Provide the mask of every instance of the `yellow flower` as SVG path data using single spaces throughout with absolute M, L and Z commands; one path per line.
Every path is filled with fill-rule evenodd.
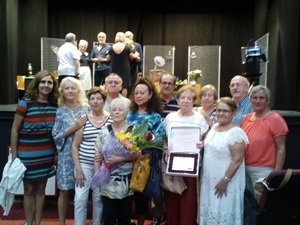
M 132 132 L 129 132 L 125 133 L 124 131 L 117 132 L 116 135 L 117 138 L 124 148 L 127 149 L 132 152 L 139 152 L 147 148 L 157 148 L 162 150 L 162 148 L 157 147 L 153 141 L 154 137 L 154 135 L 153 134 L 149 134 L 148 129 L 148 122 L 146 119 L 140 126 L 136 127 L 133 128 Z

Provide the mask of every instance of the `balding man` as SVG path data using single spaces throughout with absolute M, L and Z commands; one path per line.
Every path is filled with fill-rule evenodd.
M 249 96 L 248 95 L 250 84 L 248 80 L 244 77 L 240 75 L 237 75 L 232 78 L 229 86 L 231 95 L 233 99 L 236 103 L 238 107 L 236 112 L 233 118 L 233 122 L 238 125 L 240 126 L 240 125 L 246 114 L 247 114 L 253 111 Z

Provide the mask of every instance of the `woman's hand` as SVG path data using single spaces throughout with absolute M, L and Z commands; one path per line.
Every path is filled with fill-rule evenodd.
M 198 141 L 200 142 L 196 143 L 196 147 L 201 150 L 202 149 L 204 145 L 204 141 Z
M 94 162 L 96 162 L 102 164 L 103 158 L 103 154 L 97 151 L 96 152 L 94 158 Z
M 83 116 L 82 116 L 76 119 L 75 123 L 74 123 L 76 130 L 80 129 L 86 122 L 87 120 L 87 116 L 85 115 Z
M 227 181 L 223 178 L 222 178 L 215 187 L 215 195 L 217 195 L 217 198 L 222 198 L 224 194 L 226 197 L 227 193 L 227 189 L 228 181 Z
M 75 184 L 76 186 L 83 187 L 84 185 L 85 180 L 86 180 L 84 175 L 82 169 L 78 169 L 77 171 L 76 169 Z

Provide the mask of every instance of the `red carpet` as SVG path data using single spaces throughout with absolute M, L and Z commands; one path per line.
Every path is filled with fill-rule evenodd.
M 0 225 L 24 225 L 25 223 L 25 216 L 23 208 L 23 204 L 19 201 L 15 202 L 8 216 L 3 216 L 3 210 L 1 206 L 0 209 L 1 207 L 0 214 Z M 42 217 L 42 220 L 41 225 L 58 225 L 58 218 L 57 205 L 55 200 L 46 200 Z M 66 222 L 66 225 L 73 225 L 74 223 L 74 219 L 73 221 L 74 215 L 73 205 L 72 201 L 69 205 Z M 91 205 L 89 205 L 87 225 L 90 225 L 92 216 L 91 214 L 92 210 L 91 209 Z
M 12 207 L 8 216 L 3 216 L 3 210 L 1 206 L 0 208 L 0 225 L 24 225 L 25 223 L 25 215 L 24 213 L 22 201 L 21 201 L 17 199 L 13 206 Z M 58 225 L 58 221 L 57 204 L 55 199 L 46 199 L 45 207 L 43 212 L 41 225 Z M 74 215 L 73 202 L 70 202 L 67 215 L 66 224 L 67 225 L 73 225 L 74 223 Z M 92 206 L 90 203 L 88 206 L 88 217 L 86 225 L 90 225 L 92 220 Z M 151 220 L 147 220 L 144 225 L 151 225 Z

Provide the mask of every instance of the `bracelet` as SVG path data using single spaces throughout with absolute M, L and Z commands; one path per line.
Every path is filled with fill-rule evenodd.
M 227 182 L 227 183 L 231 181 L 232 180 L 228 177 L 226 176 L 225 175 L 223 179 Z

